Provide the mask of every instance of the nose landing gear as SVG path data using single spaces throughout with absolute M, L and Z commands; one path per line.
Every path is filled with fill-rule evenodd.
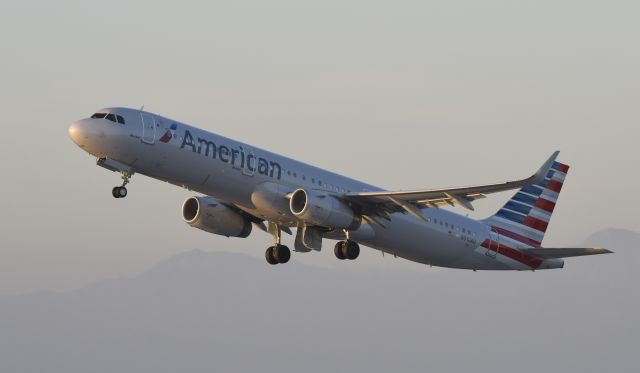
M 112 189 L 112 196 L 115 198 L 123 198 L 127 196 L 127 191 L 126 187 L 122 186 L 119 187 L 117 186 Z
M 112 196 L 115 198 L 125 198 L 127 195 L 127 190 L 126 186 L 129 182 L 130 178 L 135 174 L 131 171 L 126 170 L 124 171 L 120 171 L 122 175 L 123 184 L 121 186 L 117 186 L 112 189 Z

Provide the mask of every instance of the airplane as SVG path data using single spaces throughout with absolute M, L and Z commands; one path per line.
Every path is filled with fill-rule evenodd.
M 360 255 L 360 245 L 425 265 L 473 270 L 530 270 L 563 268 L 565 257 L 612 253 L 604 248 L 548 248 L 541 245 L 569 167 L 555 160 L 560 152 L 554 152 L 534 174 L 524 179 L 484 185 L 403 191 L 390 191 L 343 176 L 140 109 L 114 107 L 99 110 L 88 118 L 73 122 L 68 129 L 70 138 L 82 149 L 97 158 L 97 165 L 120 174 L 123 182 L 112 189 L 112 197 L 125 198 L 128 192 L 126 187 L 134 174 L 142 174 L 201 194 L 186 199 L 182 205 L 182 217 L 188 225 L 217 235 L 246 238 L 255 227 L 273 236 L 274 242 L 265 252 L 266 261 L 273 265 L 290 261 L 291 251 L 282 241 L 282 234 L 295 235 L 294 252 L 303 253 L 321 250 L 324 239 L 338 240 L 334 247 L 334 255 L 341 260 L 354 260 Z M 457 206 L 473 211 L 473 202 L 489 194 L 517 189 L 516 194 L 494 215 L 481 220 L 476 220 L 440 207 Z

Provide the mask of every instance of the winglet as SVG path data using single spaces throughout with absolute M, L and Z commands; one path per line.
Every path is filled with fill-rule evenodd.
M 559 154 L 559 151 L 555 151 L 547 160 L 541 167 L 531 178 L 531 184 L 536 184 L 541 183 L 545 179 L 548 172 L 550 170 Z

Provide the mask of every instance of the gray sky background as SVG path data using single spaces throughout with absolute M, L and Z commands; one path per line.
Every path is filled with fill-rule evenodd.
M 190 193 L 137 175 L 125 200 L 114 200 L 109 193 L 119 176 L 95 166 L 93 159 L 68 140 L 67 125 L 105 106 L 141 107 L 188 123 L 390 189 L 411 189 L 498 181 L 530 175 L 554 149 L 562 150 L 561 159 L 572 167 L 545 242 L 549 245 L 573 245 L 600 228 L 613 227 L 638 230 L 639 180 L 637 175 L 640 89 L 639 4 L 633 1 L 391 1 L 183 1 L 166 4 L 150 1 L 40 1 L 9 1 L 0 2 L 0 109 L 4 130 L 0 140 L 0 165 L 4 173 L 0 201 L 0 293 L 76 288 L 98 279 L 132 275 L 168 256 L 190 248 L 236 251 L 261 257 L 272 238 L 258 231 L 246 240 L 220 238 L 191 228 L 181 221 L 179 207 Z M 354 268 L 387 267 L 390 271 L 421 267 L 367 250 Z M 329 249 L 320 254 L 295 255 L 292 262 L 331 267 L 337 264 Z M 509 193 L 478 202 L 474 218 L 491 214 L 509 197 Z

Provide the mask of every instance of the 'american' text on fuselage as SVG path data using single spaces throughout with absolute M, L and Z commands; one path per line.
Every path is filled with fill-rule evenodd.
M 229 163 L 235 167 L 246 169 L 252 173 L 257 171 L 260 174 L 281 180 L 282 169 L 279 163 L 267 160 L 261 157 L 257 157 L 251 153 L 247 154 L 242 146 L 236 148 L 223 145 L 218 145 L 212 141 L 199 137 L 195 140 L 189 130 L 185 130 L 183 140 L 180 148 L 183 149 L 187 146 L 195 153 L 201 154 L 212 159 L 218 159 L 225 163 Z

